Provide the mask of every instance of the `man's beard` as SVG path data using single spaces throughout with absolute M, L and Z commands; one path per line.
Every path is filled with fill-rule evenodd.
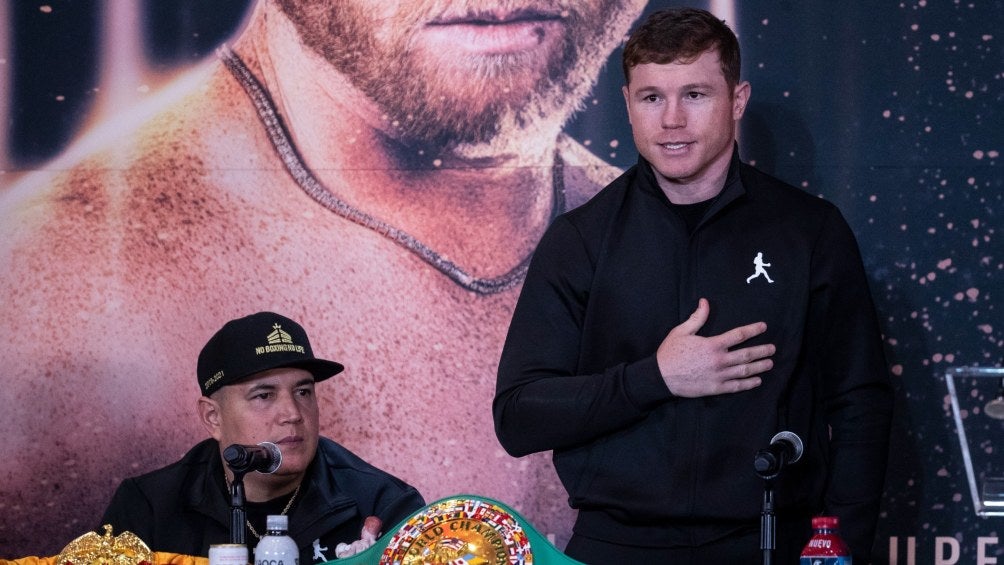
M 538 134 L 555 135 L 581 104 L 612 47 L 611 34 L 618 31 L 604 31 L 599 22 L 588 22 L 578 10 L 569 9 L 560 43 L 552 49 L 542 69 L 539 61 L 540 53 L 511 53 L 491 55 L 460 53 L 448 65 L 436 66 L 437 54 L 424 53 L 403 33 L 381 44 L 372 36 L 373 16 L 354 4 L 339 7 L 336 15 L 327 14 L 328 23 L 323 31 L 316 26 L 317 13 L 306 10 L 290 14 L 306 44 L 321 55 L 378 105 L 385 116 L 380 128 L 405 149 L 436 155 L 450 152 L 479 153 L 478 146 L 490 153 L 500 151 L 515 152 L 517 145 Z M 413 20 L 406 14 L 393 23 L 402 30 L 415 30 L 426 14 L 415 14 Z
M 423 68 L 423 62 L 407 54 L 395 61 L 378 76 L 363 78 L 356 74 L 356 85 L 372 98 L 388 116 L 395 137 L 424 146 L 449 150 L 458 146 L 489 144 L 498 138 L 534 130 L 543 122 L 562 124 L 574 111 L 582 96 L 576 93 L 567 69 L 576 54 L 570 45 L 563 45 L 561 55 L 550 60 L 545 71 L 528 86 L 516 75 L 524 69 L 529 55 L 509 54 L 470 57 L 466 64 L 448 69 Z

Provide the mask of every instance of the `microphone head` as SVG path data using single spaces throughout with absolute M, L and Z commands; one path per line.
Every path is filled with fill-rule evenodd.
M 260 442 L 258 445 L 271 453 L 271 465 L 266 469 L 258 471 L 265 474 L 273 473 L 281 467 L 282 457 L 280 449 L 275 443 L 265 441 L 267 442 Z
M 248 446 L 237 444 L 232 444 L 223 451 L 223 457 L 227 465 L 236 473 L 243 474 L 252 471 L 269 474 L 274 472 L 280 467 L 282 459 L 281 450 L 272 442 L 263 442 L 255 446 Z
M 781 442 L 787 442 L 791 447 L 791 453 L 789 462 L 787 463 L 792 464 L 800 460 L 804 450 L 804 447 L 802 441 L 798 435 L 789 431 L 780 431 L 771 440 L 771 445 Z

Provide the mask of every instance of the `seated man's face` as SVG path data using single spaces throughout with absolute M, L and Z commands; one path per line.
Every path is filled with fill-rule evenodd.
M 282 368 L 263 372 L 235 384 L 224 386 L 210 397 L 218 404 L 219 425 L 211 432 L 223 449 L 232 444 L 253 445 L 266 441 L 276 444 L 282 453 L 282 464 L 275 474 L 282 475 L 302 473 L 314 457 L 318 443 L 319 431 L 319 414 L 313 374 L 301 369 Z
M 370 0 L 281 0 L 282 6 L 298 28 L 304 43 L 327 59 L 386 112 L 400 139 L 438 146 L 485 143 L 514 131 L 529 129 L 541 119 L 563 124 L 591 87 L 601 66 L 646 3 L 642 0 L 523 1 L 429 0 L 374 1 Z

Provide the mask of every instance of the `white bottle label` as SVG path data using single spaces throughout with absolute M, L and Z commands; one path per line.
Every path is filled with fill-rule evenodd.
M 299 550 L 294 541 L 288 536 L 279 536 L 267 535 L 259 542 L 254 551 L 255 557 L 255 565 L 299 565 Z

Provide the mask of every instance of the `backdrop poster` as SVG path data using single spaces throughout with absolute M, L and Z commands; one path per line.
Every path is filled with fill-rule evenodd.
M 307 2 L 105 1 L 6 2 L 0 42 L 0 112 L 6 124 L 0 148 L 0 376 L 4 384 L 0 402 L 0 556 L 51 555 L 96 523 L 118 481 L 176 460 L 204 434 L 195 421 L 195 360 L 202 343 L 227 319 L 268 308 L 298 319 L 309 329 L 317 352 L 345 363 L 347 371 L 321 386 L 322 433 L 417 486 L 428 501 L 465 491 L 507 502 L 561 547 L 573 518 L 546 453 L 513 460 L 496 443 L 490 408 L 497 361 L 526 260 L 550 217 L 583 201 L 636 159 L 620 91 L 620 42 L 639 16 L 672 2 L 632 0 L 419 3 L 411 9 L 346 0 L 330 11 Z M 976 479 L 1004 475 L 998 462 L 1004 424 L 981 409 L 999 393 L 995 380 L 958 379 L 955 412 L 945 376 L 955 367 L 1000 367 L 1004 342 L 1001 227 L 1002 1 L 697 2 L 727 20 L 739 34 L 752 97 L 741 131 L 741 155 L 768 172 L 840 206 L 859 239 L 884 332 L 897 401 L 893 449 L 874 561 L 900 563 L 995 563 L 1004 553 L 999 516 L 977 514 L 963 454 L 985 463 Z M 501 59 L 474 72 L 460 71 L 458 54 L 437 49 L 445 38 L 416 40 L 420 22 L 486 14 L 497 4 L 542 15 L 561 14 L 568 31 L 544 42 L 536 57 Z M 977 442 L 967 450 L 956 431 L 960 422 Z

